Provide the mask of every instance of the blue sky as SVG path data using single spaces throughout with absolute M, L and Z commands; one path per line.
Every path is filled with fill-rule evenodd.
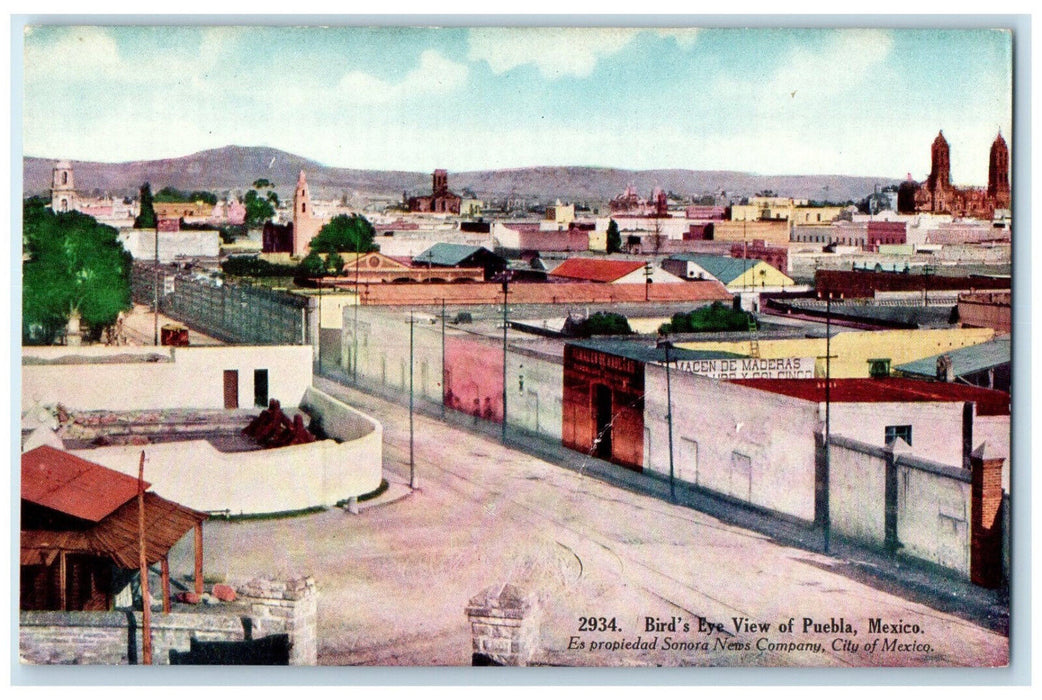
M 35 26 L 25 32 L 23 150 L 26 155 L 112 162 L 177 156 L 229 144 L 272 146 L 334 166 L 425 171 L 441 166 L 455 171 L 546 165 L 739 170 L 767 174 L 841 174 L 923 178 L 929 170 L 929 145 L 942 128 L 951 146 L 953 180 L 959 184 L 985 184 L 989 147 L 999 129 L 1011 144 L 1011 36 L 993 30 L 484 28 L 96 27 Z

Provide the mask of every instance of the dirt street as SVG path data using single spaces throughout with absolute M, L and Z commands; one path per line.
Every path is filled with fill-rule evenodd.
M 239 581 L 255 576 L 314 575 L 318 585 L 319 664 L 470 665 L 470 630 L 464 611 L 468 599 L 492 584 L 511 582 L 538 596 L 542 648 L 535 660 L 544 664 L 632 666 L 654 665 L 755 666 L 1004 665 L 1008 657 L 1008 637 L 966 616 L 939 611 L 859 574 L 843 561 L 779 544 L 766 536 L 728 525 L 700 512 L 630 492 L 507 448 L 493 440 L 417 415 L 415 454 L 420 489 L 401 500 L 352 515 L 337 509 L 305 517 L 259 522 L 205 524 L 205 571 Z M 388 479 L 408 483 L 408 410 L 316 378 L 317 387 L 340 396 L 383 422 L 385 429 L 385 469 Z M 171 566 L 175 576 L 191 570 L 192 544 L 183 541 L 172 553 Z M 614 619 L 616 631 L 579 631 L 581 617 Z M 901 626 L 898 632 L 879 631 L 878 624 Z M 648 617 L 665 626 L 648 632 Z

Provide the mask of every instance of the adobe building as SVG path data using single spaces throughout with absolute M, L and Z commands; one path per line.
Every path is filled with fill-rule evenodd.
M 915 189 L 911 203 L 908 197 L 899 197 L 899 210 L 903 213 L 917 212 L 946 213 L 959 217 L 993 219 L 996 209 L 1009 209 L 1011 204 L 1011 192 L 1009 180 L 1009 149 L 1001 133 L 997 135 L 989 154 L 989 180 L 987 188 L 961 188 L 954 186 L 951 182 L 949 145 L 941 130 L 931 146 L 931 170 L 928 178 Z M 915 208 L 909 209 L 910 204 Z
M 645 364 L 652 362 L 665 362 L 666 350 L 629 341 L 591 340 L 565 343 L 562 412 L 562 442 L 566 447 L 607 460 L 636 471 L 642 471 L 645 461 Z M 732 353 L 695 351 L 675 349 L 670 351 L 670 361 L 693 361 L 740 357 Z
M 460 214 L 462 198 L 449 190 L 447 171 L 443 169 L 436 169 L 432 175 L 432 195 L 412 197 L 408 199 L 408 207 L 410 212 L 419 213 Z

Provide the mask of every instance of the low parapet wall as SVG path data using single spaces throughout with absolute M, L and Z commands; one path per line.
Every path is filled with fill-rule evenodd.
M 121 445 L 74 451 L 80 457 L 132 476 L 137 476 L 141 450 L 146 452 L 145 479 L 164 497 L 198 510 L 236 515 L 270 514 L 333 506 L 339 501 L 373 491 L 380 485 L 382 477 L 382 426 L 376 421 L 328 395 L 311 387 L 307 390 L 303 406 L 318 422 L 329 439 L 307 444 L 247 452 L 223 453 L 205 440 L 160 443 L 143 446 Z
M 154 612 L 152 618 L 153 665 L 167 665 L 192 649 L 192 642 L 246 642 L 276 635 L 286 635 L 288 639 L 288 661 L 290 665 L 315 665 L 317 660 L 316 587 L 313 578 L 306 577 L 286 581 L 254 580 L 237 587 L 239 598 L 234 604 L 166 614 Z M 141 613 L 129 611 L 83 612 L 26 611 L 20 612 L 19 639 L 19 658 L 23 664 L 93 664 L 120 665 L 141 663 L 142 630 Z

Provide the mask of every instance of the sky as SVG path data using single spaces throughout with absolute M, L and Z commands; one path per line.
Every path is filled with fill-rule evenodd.
M 1012 147 L 1012 37 L 1006 31 L 979 29 L 512 28 L 117 26 L 28 26 L 24 33 L 23 154 L 30 156 L 111 162 L 174 157 L 231 144 L 274 147 L 335 167 L 427 172 L 437 167 L 457 171 L 552 165 L 742 171 L 763 174 L 838 174 L 923 179 L 930 169 L 930 145 L 940 129 L 950 143 L 953 183 L 986 185 L 989 147 L 1000 131 Z

